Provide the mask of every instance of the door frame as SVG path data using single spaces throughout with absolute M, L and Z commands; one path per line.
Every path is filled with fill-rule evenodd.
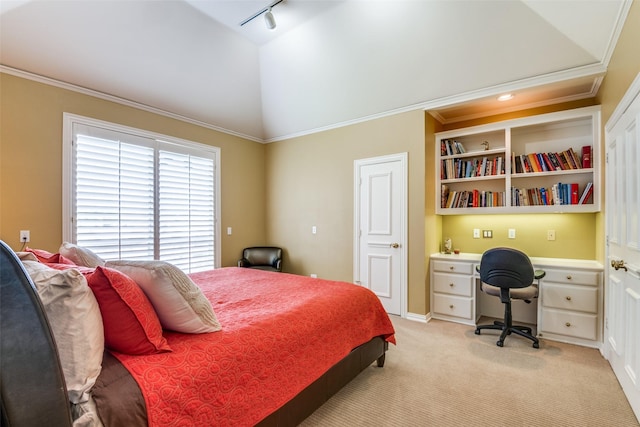
M 360 230 L 361 226 L 360 221 L 360 216 L 361 212 L 360 207 L 361 188 L 360 184 L 363 167 L 382 163 L 386 163 L 399 161 L 402 169 L 401 176 L 401 184 L 402 190 L 400 196 L 400 202 L 403 214 L 400 219 L 400 229 L 401 239 L 399 251 L 401 258 L 400 286 L 401 314 L 401 318 L 406 318 L 408 302 L 408 286 L 407 282 L 408 272 L 408 246 L 407 242 L 408 230 L 408 152 L 404 152 L 382 156 L 362 159 L 354 160 L 354 229 L 353 266 L 353 279 L 354 283 L 360 284 Z

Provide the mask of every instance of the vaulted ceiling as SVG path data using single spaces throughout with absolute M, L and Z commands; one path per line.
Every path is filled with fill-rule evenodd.
M 488 113 L 595 96 L 632 0 L 338 0 L 332 1 L 284 0 L 271 9 L 278 25 L 275 31 L 266 30 L 262 14 L 242 27 L 239 23 L 269 5 L 270 1 L 176 0 L 154 1 L 127 0 L 111 1 L 51 0 L 43 1 L 3 0 L 0 4 L 0 61 L 3 71 L 59 84 L 107 97 L 265 143 L 416 108 L 427 110 L 444 123 Z M 508 91 L 516 94 L 511 103 L 496 103 L 495 96 Z

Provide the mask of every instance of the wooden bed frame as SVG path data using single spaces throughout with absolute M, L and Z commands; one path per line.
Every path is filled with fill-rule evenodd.
M 72 426 L 72 419 L 68 396 L 57 350 L 51 329 L 36 289 L 17 256 L 5 243 L 0 240 L 0 300 L 3 308 L 0 317 L 0 348 L 1 426 L 39 427 L 45 425 Z M 318 379 L 279 409 L 260 422 L 259 426 L 295 426 L 301 422 L 362 371 L 376 361 L 379 367 L 383 367 L 388 343 L 381 337 L 375 337 L 370 341 L 358 347 Z

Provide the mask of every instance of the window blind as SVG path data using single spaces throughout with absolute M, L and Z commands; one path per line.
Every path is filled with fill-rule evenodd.
M 88 247 L 104 259 L 120 259 L 139 260 L 160 259 L 171 263 L 189 273 L 215 268 L 216 176 L 216 153 L 190 146 L 162 141 L 124 132 L 76 123 L 73 127 L 73 139 L 72 208 L 74 240 L 78 245 Z

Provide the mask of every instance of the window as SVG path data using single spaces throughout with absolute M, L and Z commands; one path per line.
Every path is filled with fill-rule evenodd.
M 189 273 L 219 267 L 219 228 L 217 219 L 219 210 L 219 149 L 148 132 L 69 114 L 64 115 L 64 190 L 63 229 L 64 239 L 89 248 L 105 259 L 122 259 L 137 260 L 160 259 L 171 263 Z

